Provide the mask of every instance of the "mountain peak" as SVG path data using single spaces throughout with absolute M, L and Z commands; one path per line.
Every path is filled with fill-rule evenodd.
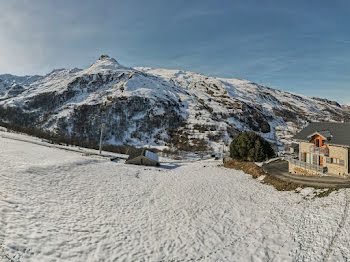
M 99 61 L 104 61 L 108 60 L 113 62 L 118 63 L 116 59 L 110 57 L 110 56 L 104 54 L 100 56 L 98 60 Z
M 123 70 L 127 69 L 127 68 L 119 64 L 116 59 L 113 58 L 107 55 L 101 55 L 87 70 L 91 73 L 103 71 L 116 71 Z

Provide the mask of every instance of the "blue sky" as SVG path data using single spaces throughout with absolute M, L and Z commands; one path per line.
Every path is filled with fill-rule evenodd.
M 342 103 L 350 103 L 350 14 L 350 1 L 324 1 L 302 0 L 288 1 L 280 0 L 234 1 L 202 0 L 198 1 L 186 0 L 151 0 L 97 1 L 11 0 L 1 0 L 0 21 L 0 73 L 25 74 L 45 74 L 55 68 L 83 68 L 88 66 L 98 58 L 100 54 L 108 54 L 127 66 L 145 66 L 187 70 L 213 76 L 222 77 L 243 78 L 279 89 L 308 95 L 334 99 Z

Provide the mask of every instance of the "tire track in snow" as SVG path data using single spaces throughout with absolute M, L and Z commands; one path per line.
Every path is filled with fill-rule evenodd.
M 327 261 L 329 260 L 330 256 L 331 255 L 335 248 L 335 244 L 338 240 L 341 233 L 345 225 L 347 219 L 347 215 L 349 210 L 350 199 L 350 195 L 348 190 L 346 190 L 345 193 L 345 205 L 341 219 L 340 223 L 339 223 L 335 234 L 332 238 L 324 256 L 322 261 L 326 262 Z
M 0 166 L 0 227 L 0 261 L 3 262 L 18 262 L 26 250 L 16 250 L 16 246 L 9 247 L 5 242 L 9 234 L 9 230 L 10 216 L 16 210 L 18 206 L 23 205 L 23 200 L 21 196 L 21 190 L 18 189 L 18 185 L 23 186 L 22 181 L 17 178 L 15 173 L 11 172 L 11 165 Z M 0 155 L 6 154 L 6 149 L 7 140 L 1 140 L 2 142 L 0 146 Z
M 157 245 L 155 239 L 154 241 L 153 232 L 153 218 L 151 209 L 151 205 L 154 205 L 155 201 L 154 193 L 156 188 L 159 186 L 159 183 L 152 188 L 147 202 L 148 208 L 148 216 L 150 221 L 150 225 L 149 237 L 151 242 L 155 247 L 154 249 L 158 250 L 157 249 Z M 148 181 L 150 185 L 154 184 L 154 179 L 151 179 L 151 177 L 149 177 Z M 150 176 L 151 176 L 151 174 L 147 174 Z M 153 180 L 152 181 L 152 182 L 149 181 Z
M 1 219 L 0 223 L 6 225 L 3 227 L 2 225 L 1 230 L 4 230 L 4 232 L 0 232 L 4 234 L 4 238 L 1 237 L 0 240 L 0 257 L 1 261 L 11 261 L 11 259 L 8 255 L 5 249 L 5 240 L 7 233 L 7 229 L 8 219 L 6 213 L 8 212 L 4 211 L 6 212 L 1 212 Z M 2 197 L 1 200 L 3 200 Z
M 190 215 L 193 215 L 197 213 L 201 210 L 206 209 L 201 205 L 205 202 L 194 199 L 190 200 L 196 204 L 194 204 L 195 209 L 188 209 L 180 204 L 184 201 L 181 196 L 186 195 L 192 191 L 194 194 L 198 195 L 198 190 L 203 190 L 203 188 L 191 188 L 182 187 L 181 184 L 183 180 L 177 176 L 173 170 L 166 171 L 166 176 L 171 176 L 171 180 L 165 177 L 154 187 L 153 196 L 154 202 L 154 206 L 155 210 L 158 210 L 154 215 L 158 218 L 162 213 L 167 215 L 166 221 L 174 221 L 179 220 L 179 215 L 184 222 L 186 226 L 190 224 Z M 154 193 L 158 195 L 167 195 L 171 199 L 176 200 L 176 205 L 171 207 L 171 210 L 166 209 L 169 208 L 165 202 L 158 203 L 157 198 L 155 198 Z M 157 225 L 157 234 L 164 229 L 166 233 L 176 229 L 176 225 L 175 227 L 168 223 L 164 225 L 160 224 Z M 159 261 L 196 261 L 196 258 L 174 258 L 169 260 L 165 258 Z M 201 168 L 197 168 L 191 171 L 194 172 L 200 172 Z M 187 235 L 195 242 L 196 241 L 191 235 Z M 206 183 L 205 184 L 204 189 L 210 184 Z M 155 250 L 159 251 L 159 246 L 157 246 Z M 160 210 L 166 211 L 159 213 Z M 187 198 L 185 202 L 190 201 Z M 171 213 L 170 216 L 168 214 Z M 162 229 L 158 228 L 161 227 Z
M 313 247 L 312 244 L 314 242 L 304 243 L 308 241 L 305 237 L 304 235 L 300 235 L 302 227 L 302 226 L 306 224 L 307 216 L 307 211 L 313 202 L 315 198 L 304 201 L 303 207 L 299 221 L 299 226 L 298 227 L 297 234 L 300 238 L 300 236 L 304 236 L 300 239 L 296 241 L 298 241 L 299 248 L 299 252 L 297 252 L 292 261 L 304 261 L 305 257 L 306 253 L 301 259 L 301 256 L 303 252 L 308 250 Z M 330 255 L 334 249 L 334 245 L 336 241 L 339 237 L 344 226 L 346 221 L 346 216 L 348 212 L 350 200 L 350 196 L 347 190 L 344 197 L 345 201 L 345 205 L 341 219 L 338 225 L 337 230 L 335 234 L 332 238 L 328 247 L 326 253 L 321 261 L 328 261 Z
M 269 212 L 272 213 L 274 212 L 272 211 L 277 211 L 275 215 L 271 217 L 268 218 L 257 227 L 246 234 L 242 235 L 235 239 L 231 242 L 227 244 L 220 248 L 210 252 L 206 255 L 198 258 L 199 259 L 191 259 L 186 261 L 200 261 L 207 258 L 211 257 L 212 255 L 224 250 L 225 249 L 235 246 L 237 243 L 238 242 L 243 240 L 257 232 L 258 230 L 263 228 L 267 223 L 273 221 L 279 216 L 284 213 L 288 206 L 287 206 L 281 211 L 279 211 L 275 208 L 274 208 Z
M 252 230 L 246 234 L 242 235 L 235 239 L 231 242 L 227 244 L 222 247 L 210 252 L 207 254 L 203 256 L 197 258 L 183 259 L 175 260 L 178 261 L 201 261 L 210 257 L 214 254 L 224 250 L 225 249 L 232 247 L 238 242 L 243 240 L 250 236 L 256 232 L 269 222 L 269 220 L 273 221 L 278 217 L 283 215 L 289 206 L 287 206 L 282 210 L 278 210 L 274 207 L 270 212 L 271 215 L 275 210 L 276 214 L 270 217 L 263 222 L 256 228 Z M 300 217 L 297 223 L 298 225 L 298 235 L 300 232 L 303 224 L 305 224 L 306 218 L 306 213 L 305 211 L 310 207 L 313 202 L 314 199 L 304 199 L 303 202 L 303 209 L 302 209 Z M 267 260 L 268 261 L 273 261 L 287 242 L 288 240 L 287 238 L 272 257 Z M 301 252 L 297 253 L 293 260 L 294 262 L 296 257 L 296 256 L 300 257 L 300 253 Z
M 264 220 L 261 224 L 247 233 L 237 237 L 222 247 L 214 250 L 208 253 L 207 254 L 196 259 L 193 258 L 188 260 L 182 260 L 185 261 L 202 261 L 202 260 L 210 258 L 211 256 L 228 248 L 231 248 L 241 241 L 242 241 L 249 237 L 261 229 L 267 224 L 272 221 L 275 221 L 277 217 L 278 217 L 285 213 L 286 209 L 290 207 L 286 205 L 283 209 L 284 210 L 277 209 L 279 208 L 273 207 L 270 211 L 270 216 Z M 274 215 L 272 214 L 275 213 Z
M 0 261 L 14 261 L 16 255 L 11 258 L 8 252 L 8 248 L 5 242 L 8 235 L 9 217 L 8 213 L 12 212 L 15 206 L 20 204 L 12 200 L 15 190 L 13 190 L 13 185 L 18 184 L 19 181 L 12 176 L 8 171 L 1 166 L 0 169 L 0 178 L 1 182 L 0 187 L 0 242 Z M 0 148 L 0 155 L 7 153 L 4 149 L 7 142 L 6 140 L 1 140 L 2 142 Z M 9 195 L 11 197 L 9 201 L 8 199 Z
M 263 228 L 266 224 L 271 223 L 271 221 L 275 221 L 277 217 L 282 216 L 289 207 L 287 204 L 282 210 L 274 207 L 269 211 L 270 215 L 258 226 L 245 234 L 242 235 L 234 238 L 228 243 L 221 247 L 211 251 L 203 255 L 198 257 L 182 258 L 178 258 L 170 259 L 169 261 L 187 262 L 192 261 L 202 261 L 208 259 L 215 254 L 224 250 L 230 248 L 234 247 L 236 244 L 244 240 L 249 237 L 255 233 L 259 230 Z M 200 203 L 200 201 L 197 202 Z
M 284 248 L 285 244 L 287 243 L 289 239 L 286 239 L 278 249 L 279 250 L 275 251 L 275 254 L 266 261 L 269 262 L 273 262 L 275 259 L 280 253 L 282 248 Z M 291 235 L 291 232 L 288 233 Z
M 301 214 L 297 222 L 297 235 L 301 234 L 300 233 L 301 227 L 303 223 L 304 225 L 306 218 L 306 214 L 305 216 L 306 211 L 311 205 L 311 204 L 314 199 L 308 199 L 304 197 L 303 198 L 301 201 L 297 202 L 297 204 L 303 203 L 303 207 L 301 211 Z M 278 249 L 273 256 L 266 261 L 270 262 L 274 261 L 274 260 L 281 251 L 281 250 L 285 245 L 289 239 L 286 239 L 283 243 Z M 295 261 L 296 256 L 300 257 L 300 253 L 297 253 L 294 257 L 292 261 Z M 298 241 L 297 240 L 294 236 L 294 241 Z M 301 247 L 301 243 L 299 243 L 300 248 Z M 291 235 L 291 232 L 288 233 Z M 291 238 L 293 238 L 292 235 Z
M 0 206 L 2 210 L 0 218 L 1 227 L 0 236 L 0 256 L 1 262 L 20 262 L 21 257 L 26 251 L 26 249 L 19 249 L 15 246 L 10 247 L 5 244 L 6 238 L 8 236 L 9 230 L 8 230 L 10 219 L 8 215 L 16 211 L 17 208 L 24 205 L 22 197 L 19 202 L 19 194 L 16 193 L 11 195 L 11 199 L 8 201 L 4 195 L 0 194 L 0 202 L 1 206 Z M 7 185 L 5 190 L 1 188 L 1 192 L 14 192 L 12 189 L 12 185 L 9 185 L 9 181 L 12 182 L 14 181 L 7 179 L 7 183 L 3 183 L 3 185 Z M 16 200 L 12 200 L 13 195 L 15 195 Z M 4 180 L 3 176 L 2 181 Z
M 187 225 L 190 223 L 189 216 L 189 210 L 180 206 L 172 207 L 173 214 L 169 215 L 169 210 L 163 208 L 168 208 L 165 202 L 159 202 L 155 196 L 160 195 L 166 195 L 172 199 L 176 199 L 177 203 L 181 203 L 182 199 L 177 195 L 186 195 L 190 191 L 194 189 L 184 191 L 184 188 L 181 188 L 182 192 L 179 194 L 175 185 L 180 181 L 173 170 L 167 170 L 165 176 L 171 176 L 172 181 L 169 184 L 169 178 L 165 177 L 155 186 L 152 194 L 154 202 L 153 203 L 154 210 L 156 210 L 155 214 L 153 214 L 158 220 L 162 213 L 167 215 L 166 221 L 174 221 L 179 220 L 179 214 L 182 221 L 186 220 L 185 225 Z M 173 227 L 169 227 L 171 224 L 163 224 L 161 223 L 157 225 L 157 229 L 155 233 L 157 234 L 163 230 L 166 232 L 168 232 L 175 229 Z M 196 213 L 200 208 L 200 201 L 196 201 Z M 154 249 L 157 251 L 162 250 L 164 246 L 160 247 L 158 244 Z M 186 261 L 179 259 L 173 259 L 172 261 Z M 159 210 L 166 211 L 159 214 Z M 163 259 L 162 261 L 167 261 L 169 260 Z M 185 200 L 188 201 L 188 199 Z
M 299 220 L 296 235 L 297 233 L 297 237 L 298 237 L 302 236 L 300 234 L 302 226 L 303 225 L 305 225 L 306 221 L 306 212 L 309 208 L 313 202 L 313 199 L 306 199 L 304 196 L 304 202 L 302 199 L 303 205 L 303 206 Z M 303 250 L 307 250 L 309 248 L 309 244 L 308 246 L 304 248 L 306 245 L 303 245 L 303 242 L 305 242 L 305 239 L 301 239 L 297 240 L 298 239 L 294 238 L 294 241 L 298 241 L 299 253 L 298 251 L 294 257 L 293 257 L 292 261 L 299 261 L 301 254 Z

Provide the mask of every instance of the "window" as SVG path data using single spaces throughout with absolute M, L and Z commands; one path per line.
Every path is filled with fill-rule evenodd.
M 316 155 L 312 154 L 310 154 L 310 163 L 313 164 L 317 164 L 317 160 Z
M 325 140 L 322 140 L 322 147 L 325 146 Z
M 319 147 L 320 145 L 320 144 L 319 141 L 320 143 L 319 139 L 316 139 L 316 147 Z
M 306 153 L 306 163 L 310 163 L 310 153 Z
M 337 158 L 331 158 L 331 163 L 334 164 L 338 164 L 339 165 L 344 163 L 344 160 L 341 160 Z

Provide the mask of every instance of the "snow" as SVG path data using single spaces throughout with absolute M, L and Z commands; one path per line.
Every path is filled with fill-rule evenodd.
M 80 153 L 37 145 L 0 137 L 0 253 L 1 261 L 8 261 L 7 256 L 22 261 L 211 261 L 346 261 L 350 260 L 349 237 L 350 224 L 347 218 L 349 214 L 349 189 L 343 189 L 331 193 L 328 197 L 320 198 L 314 197 L 314 188 L 300 189 L 295 192 L 280 192 L 242 172 L 221 167 L 219 162 L 213 160 L 189 162 L 168 163 L 158 168 L 128 165 L 99 158 L 84 156 Z M 19 136 L 12 133 L 12 138 Z
M 12 133 L 8 132 L 5 128 L 0 127 L 0 138 L 9 139 L 15 140 L 31 144 L 34 144 L 51 148 L 55 148 L 73 152 L 80 153 L 86 155 L 95 155 L 99 154 L 99 150 L 90 149 L 88 148 L 84 148 L 77 146 L 60 145 L 56 144 L 49 143 L 49 141 L 35 137 L 23 134 L 17 133 Z M 108 158 L 108 159 L 117 157 L 123 159 L 127 159 L 128 155 L 110 152 L 109 151 L 107 155 L 102 149 L 102 155 Z
M 282 148 L 283 144 L 290 143 L 292 136 L 309 121 L 319 120 L 334 121 L 342 112 L 339 107 L 308 97 L 278 90 L 243 79 L 215 78 L 196 73 L 179 70 L 157 69 L 146 67 L 139 67 L 129 68 L 120 64 L 113 58 L 103 55 L 87 69 L 57 69 L 44 76 L 29 76 L 21 77 L 9 75 L 0 75 L 0 107 L 15 106 L 26 111 L 38 113 L 38 108 L 28 108 L 26 105 L 42 94 L 51 93 L 59 102 L 56 107 L 48 112 L 42 109 L 39 113 L 50 113 L 46 121 L 39 127 L 48 130 L 55 130 L 60 119 L 64 119 L 68 123 L 72 123 L 72 117 L 74 110 L 84 105 L 97 105 L 106 102 L 110 98 L 118 98 L 143 97 L 160 106 L 134 117 L 144 118 L 163 115 L 166 111 L 165 105 L 171 105 L 175 110 L 177 114 L 185 119 L 184 131 L 192 138 L 204 139 L 214 151 L 221 151 L 222 142 L 231 139 L 229 135 L 232 131 L 253 130 L 252 126 L 248 124 L 250 118 L 255 119 L 254 113 L 261 113 L 270 126 L 270 133 L 260 133 L 264 138 Z M 134 127 L 130 124 L 123 138 L 109 138 L 116 144 L 122 144 L 132 140 L 132 145 L 145 145 L 145 140 L 142 133 L 138 138 L 131 137 Z M 149 137 L 149 143 L 158 147 L 166 147 L 167 131 L 163 124 L 158 127 L 161 133 Z M 213 129 L 223 131 L 223 136 L 217 139 L 210 138 L 213 132 L 208 130 L 195 133 L 194 125 L 209 126 Z M 12 83 L 23 87 L 24 91 L 14 96 L 9 95 L 13 90 Z M 282 118 L 285 109 L 290 110 L 290 116 Z M 157 135 L 165 139 L 156 139 Z M 246 110 L 252 107 L 252 111 Z
M 129 69 L 119 64 L 114 58 L 110 58 L 110 57 L 106 55 L 102 55 L 100 58 L 87 69 L 82 72 L 84 74 L 91 74 L 104 73 L 114 71 L 112 72 L 120 71 L 124 71 Z

